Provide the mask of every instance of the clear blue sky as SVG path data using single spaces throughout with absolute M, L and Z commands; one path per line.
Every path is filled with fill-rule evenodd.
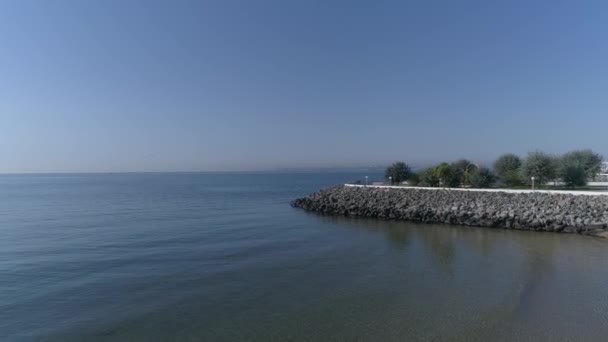
M 521 154 L 538 148 L 554 154 L 577 148 L 590 148 L 608 156 L 608 2 L 573 1 L 421 1 L 131 1 L 43 1 L 0 1 L 0 172 L 174 171 L 237 170 L 382 164 L 399 159 L 415 164 L 465 157 L 486 162 L 506 151 Z

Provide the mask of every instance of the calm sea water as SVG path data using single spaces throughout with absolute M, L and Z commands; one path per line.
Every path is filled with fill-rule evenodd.
M 325 186 L 364 177 L 359 173 L 279 173 L 271 174 L 152 174 L 0 176 L 0 340 L 81 341 L 323 341 L 474 340 L 605 340 L 608 333 L 608 241 L 590 237 L 325 217 L 290 208 L 289 201 Z

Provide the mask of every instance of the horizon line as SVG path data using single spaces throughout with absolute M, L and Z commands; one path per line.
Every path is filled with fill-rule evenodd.
M 85 175 L 89 174 L 91 175 L 124 174 L 167 174 L 172 173 L 187 174 L 210 173 L 287 173 L 310 172 L 327 171 L 350 170 L 358 170 L 371 169 L 378 170 L 385 167 L 383 166 L 379 166 L 377 167 L 341 167 L 319 168 L 305 168 L 283 169 L 271 169 L 249 170 L 219 170 L 197 171 L 70 171 L 48 172 L 0 172 L 0 176 L 21 175 Z

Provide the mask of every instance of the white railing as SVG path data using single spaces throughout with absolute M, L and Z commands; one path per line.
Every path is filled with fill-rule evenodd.
M 537 193 L 560 194 L 585 195 L 592 196 L 608 196 L 608 191 L 587 191 L 565 190 L 542 190 L 520 189 L 487 189 L 465 188 L 452 188 L 430 187 L 402 186 L 380 185 L 344 184 L 348 187 L 360 187 L 396 189 L 407 189 L 434 190 L 438 191 L 442 190 L 447 191 L 458 191 L 481 192 L 493 192 L 516 193 Z

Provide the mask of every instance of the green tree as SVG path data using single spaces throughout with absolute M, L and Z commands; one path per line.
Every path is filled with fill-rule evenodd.
M 466 159 L 460 159 L 450 165 L 453 170 L 455 174 L 454 177 L 459 177 L 459 183 L 468 185 L 472 183 L 470 178 L 472 174 L 478 167 L 477 165 Z
M 470 177 L 470 181 L 472 186 L 476 188 L 486 188 L 490 187 L 495 183 L 497 178 L 490 169 L 483 167 L 479 168 L 476 168 L 471 172 Z
M 397 162 L 389 166 L 385 171 L 385 179 L 389 181 L 389 176 L 392 181 L 396 183 L 400 183 L 409 179 L 412 174 L 411 168 L 407 164 L 403 162 Z
M 456 187 L 460 185 L 460 174 L 452 166 L 447 163 L 442 163 L 435 167 L 435 176 L 439 181 L 441 186 L 448 187 Z
M 534 152 L 530 152 L 522 164 L 521 173 L 526 183 L 531 184 L 531 177 L 535 177 L 535 182 L 540 188 L 548 182 L 555 179 L 557 175 L 557 165 L 558 167 L 557 159 L 553 156 L 540 151 L 536 151 Z
M 423 185 L 420 183 L 422 182 L 419 174 L 415 173 L 412 173 L 409 178 L 408 181 L 408 185 L 415 186 Z
M 599 173 L 601 169 L 602 156 L 590 150 L 577 150 L 566 153 L 559 159 L 558 176 L 565 182 L 567 186 L 582 186 L 586 185 L 587 181 L 594 178 Z
M 586 178 L 584 167 L 579 163 L 575 160 L 568 159 L 564 159 L 560 161 L 559 172 L 559 176 L 565 184 L 569 187 L 581 186 L 585 186 L 587 182 L 587 176 Z
M 566 153 L 561 159 L 566 159 L 575 160 L 580 163 L 584 170 L 587 179 L 591 179 L 597 175 L 601 171 L 601 167 L 603 158 L 601 155 L 596 153 L 589 149 L 584 150 L 577 150 Z
M 439 185 L 439 180 L 436 176 L 435 172 L 435 168 L 431 167 L 424 170 L 419 173 L 419 181 L 420 179 L 419 185 L 422 186 L 426 186 L 435 187 Z
M 521 177 L 520 169 L 522 165 L 522 161 L 517 155 L 513 154 L 504 154 L 497 159 L 494 164 L 494 169 L 495 173 L 499 176 L 503 183 L 508 186 L 518 186 L 523 184 Z

